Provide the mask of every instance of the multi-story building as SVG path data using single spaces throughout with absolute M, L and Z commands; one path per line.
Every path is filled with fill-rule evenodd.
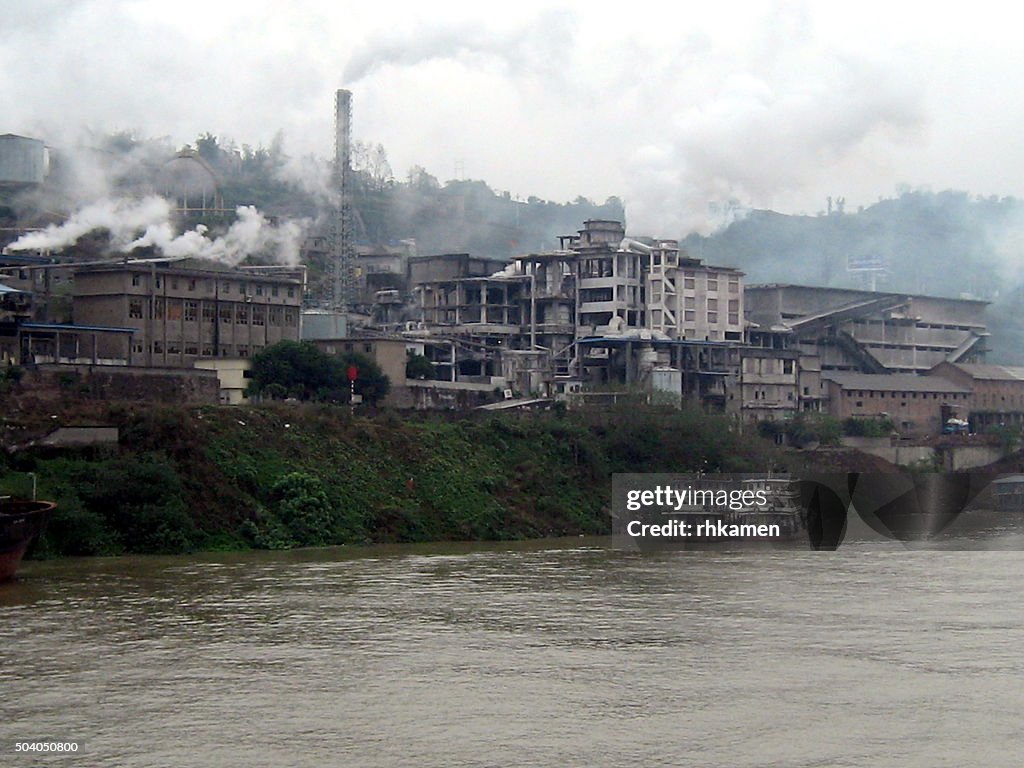
M 984 319 L 985 301 L 792 285 L 756 285 L 745 289 L 745 306 L 752 329 L 767 329 L 790 336 L 788 347 L 799 349 L 802 354 L 819 357 L 822 371 L 858 371 L 864 373 L 924 373 L 940 362 L 981 362 L 985 353 L 984 342 L 988 335 Z
M 563 248 L 567 247 L 577 254 L 577 314 L 576 321 L 578 338 L 623 333 L 631 329 L 646 328 L 644 284 L 644 269 L 647 248 L 626 238 L 622 223 L 614 221 L 588 220 L 576 235 L 561 238 Z
M 929 371 L 929 375 L 938 375 L 962 387 L 970 389 L 972 393 L 968 418 L 973 430 L 983 432 L 994 427 L 1009 426 L 1019 427 L 1024 425 L 1024 368 L 995 365 L 983 365 L 942 362 Z
M 647 269 L 647 314 L 649 327 L 673 338 L 712 341 L 730 341 L 739 343 L 744 339 L 743 286 L 743 273 L 733 268 L 704 265 L 701 260 L 680 254 L 677 241 L 663 240 L 655 242 L 650 248 Z
M 218 357 L 249 357 L 280 340 L 299 340 L 299 314 L 303 288 L 301 280 L 250 271 L 219 270 L 208 267 L 172 265 L 158 262 L 136 263 L 129 262 L 78 268 L 74 275 L 73 312 L 76 323 L 135 329 L 131 349 L 133 364 L 191 368 L 196 360 Z
M 863 418 L 890 418 L 901 434 L 908 437 L 922 437 L 940 434 L 946 421 L 953 416 L 963 418 L 970 409 L 971 390 L 938 375 L 924 376 L 913 374 L 868 374 L 840 371 L 831 371 L 822 373 L 823 384 L 827 390 L 830 415 L 842 420 L 852 417 Z

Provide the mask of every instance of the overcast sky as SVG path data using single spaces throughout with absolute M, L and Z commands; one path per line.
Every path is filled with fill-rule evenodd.
M 179 146 L 207 131 L 240 143 L 268 145 L 280 129 L 289 155 L 331 155 L 334 89 L 353 90 L 353 138 L 384 144 L 397 177 L 419 163 L 443 181 L 457 176 L 484 180 L 496 189 L 554 200 L 624 198 L 632 233 L 673 237 L 708 225 L 708 203 L 734 198 L 742 204 L 790 213 L 824 210 L 827 196 L 845 197 L 848 211 L 894 194 L 900 185 L 1024 197 L 1024 45 L 1006 4 L 975 2 L 955 13 L 945 4 L 885 2 L 676 4 L 618 3 L 428 3 L 274 1 L 3 0 L 0 20 L 0 131 L 33 135 L 55 146 L 75 142 L 79 129 L 136 131 L 142 137 L 168 136 Z

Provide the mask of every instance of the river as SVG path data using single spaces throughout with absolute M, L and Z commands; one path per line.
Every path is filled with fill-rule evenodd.
M 756 551 L 729 548 L 645 555 L 613 550 L 604 539 L 553 540 L 508 544 L 442 544 L 168 557 L 88 559 L 27 563 L 18 582 L 0 586 L 1 765 L 34 764 L 12 751 L 14 740 L 77 740 L 77 755 L 35 758 L 41 764 L 104 766 L 467 766 L 914 766 L 1020 766 L 1024 707 L 1024 552 L 1024 535 L 1015 528 L 981 542 L 1004 551 L 963 551 L 977 535 L 914 551 L 895 543 L 851 543 L 834 552 Z

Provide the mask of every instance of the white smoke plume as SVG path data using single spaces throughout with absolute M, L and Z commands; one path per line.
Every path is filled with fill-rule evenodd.
M 511 29 L 490 28 L 479 22 L 452 23 L 436 27 L 422 26 L 412 29 L 389 28 L 386 32 L 369 37 L 352 55 L 344 71 L 345 83 L 355 83 L 387 65 L 408 67 L 435 59 L 469 59 L 483 57 L 501 60 L 509 70 L 518 73 L 533 71 L 557 79 L 561 77 L 566 55 L 565 40 L 571 37 L 575 19 L 569 11 L 552 9 Z
M 121 199 L 103 199 L 79 209 L 63 224 L 49 226 L 42 230 L 26 234 L 8 246 L 8 250 L 56 250 L 74 245 L 79 239 L 93 231 L 104 229 L 109 230 L 112 250 L 121 250 L 135 238 L 138 232 L 168 222 L 171 212 L 171 205 L 165 198 L 150 195 L 140 201 Z
M 237 210 L 237 219 L 221 237 L 208 238 L 206 227 L 200 225 L 177 236 L 168 220 L 148 227 L 143 235 L 127 245 L 126 250 L 132 250 L 143 247 L 154 247 L 161 253 L 170 257 L 194 257 L 217 261 L 231 265 L 236 265 L 250 255 L 266 255 L 283 264 L 293 265 L 299 262 L 299 248 L 305 229 L 306 222 L 289 220 L 275 227 L 254 206 L 239 206 Z
M 152 247 L 166 257 L 196 257 L 236 265 L 250 255 L 267 257 L 279 263 L 293 265 L 298 263 L 300 246 L 308 224 L 305 220 L 287 220 L 275 226 L 253 206 L 241 206 L 236 209 L 237 219 L 223 235 L 211 237 L 204 224 L 179 234 L 171 222 L 172 204 L 163 197 L 150 196 L 141 200 L 105 199 L 82 208 L 61 225 L 52 225 L 43 230 L 26 234 L 10 245 L 7 250 L 54 250 L 71 246 L 88 233 L 98 230 L 108 230 L 110 237 L 110 250 L 114 252 L 129 252 L 139 248 Z
M 858 167 L 885 163 L 887 149 L 918 134 L 926 122 L 923 92 L 913 75 L 856 55 L 821 50 L 813 38 L 805 12 L 797 7 L 769 16 L 742 57 L 710 47 L 686 61 L 685 75 L 670 81 L 663 72 L 654 72 L 627 94 L 640 104 L 656 103 L 664 109 L 661 134 L 634 149 L 624 158 L 631 172 L 626 199 L 631 224 L 646 230 L 707 233 L 729 223 L 735 200 L 742 206 L 769 208 L 847 174 Z M 662 84 L 661 93 L 649 93 L 649 82 Z

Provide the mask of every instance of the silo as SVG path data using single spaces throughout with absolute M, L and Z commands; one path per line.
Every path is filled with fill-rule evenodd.
M 12 134 L 0 135 L 0 186 L 11 186 L 41 184 L 47 175 L 49 168 L 48 151 L 43 141 Z

